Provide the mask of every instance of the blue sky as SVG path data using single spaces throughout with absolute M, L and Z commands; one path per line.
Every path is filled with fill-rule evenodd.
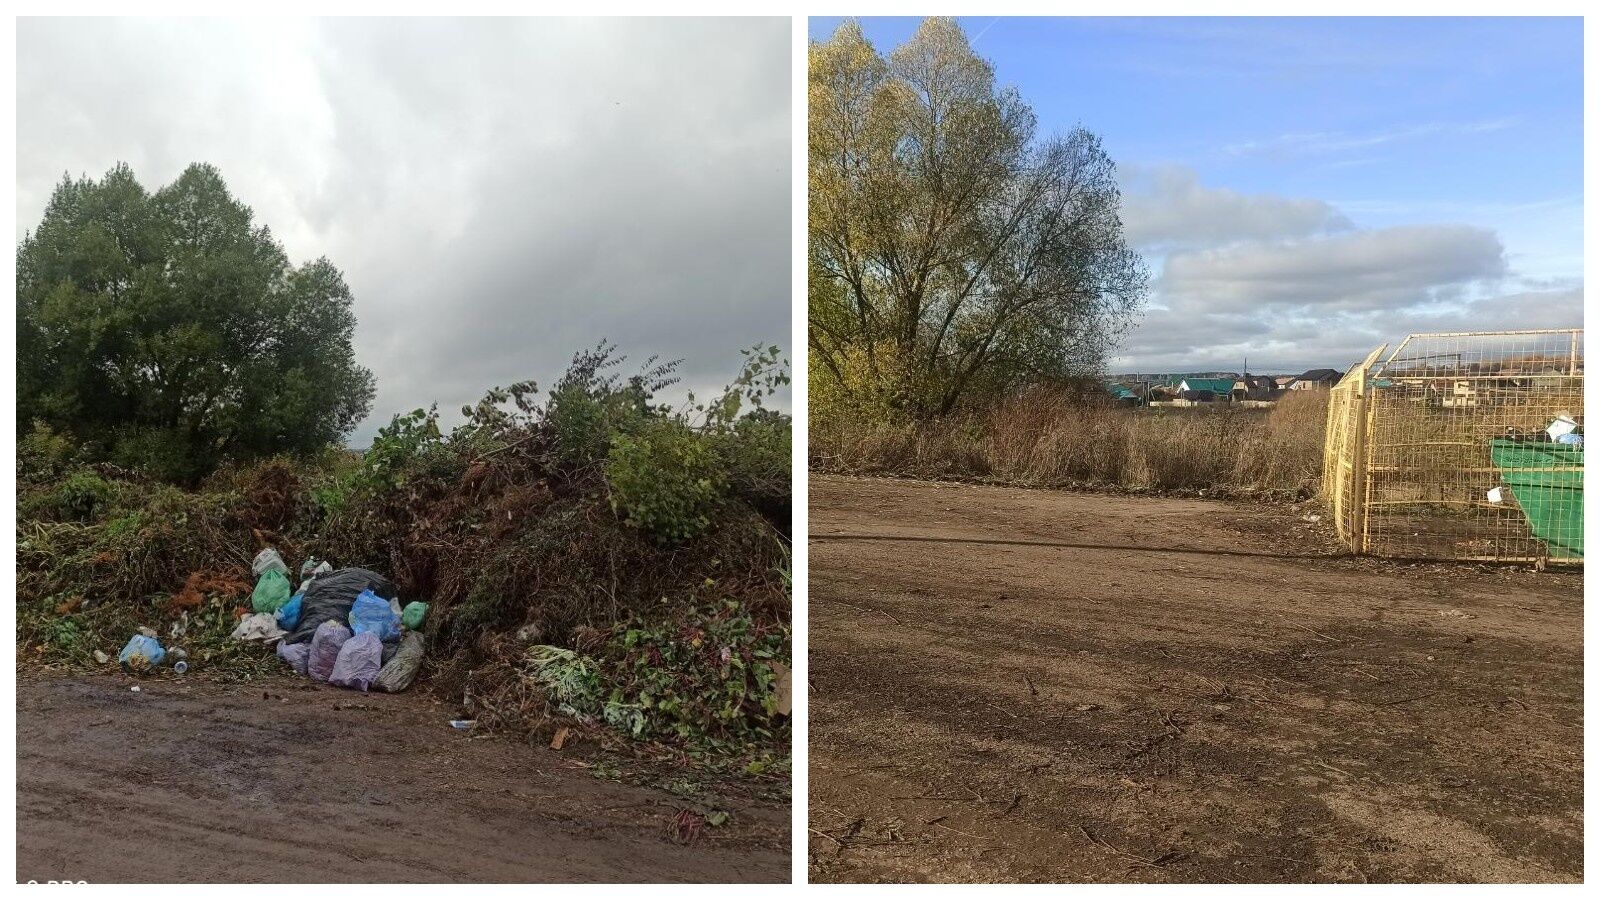
M 1582 25 L 1579 19 L 1125 19 L 963 17 L 959 20 L 977 52 L 1034 107 L 1043 134 L 1082 125 L 1101 135 L 1123 175 L 1128 233 L 1151 265 L 1152 304 L 1113 362 L 1118 370 L 1237 366 L 1246 352 L 1255 371 L 1328 365 L 1342 368 L 1377 344 L 1412 331 L 1560 326 L 1582 323 Z M 885 54 L 912 36 L 919 18 L 863 19 L 868 38 Z M 812 18 L 809 36 L 825 40 L 841 19 Z

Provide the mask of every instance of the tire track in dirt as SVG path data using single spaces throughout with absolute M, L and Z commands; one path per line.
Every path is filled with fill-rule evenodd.
M 1581 878 L 1581 575 L 1351 560 L 1281 507 L 819 476 L 811 493 L 811 873 L 814 880 L 1274 881 L 1573 880 Z M 1102 533 L 1138 545 L 1119 550 Z
M 460 882 L 581 881 L 661 882 L 788 881 L 788 805 L 754 800 L 733 805 L 734 820 L 689 847 L 668 840 L 666 825 L 682 803 L 667 793 L 598 780 L 567 756 L 507 739 L 472 737 L 445 726 L 446 710 L 421 695 L 361 695 L 285 679 L 254 686 L 230 686 L 192 679 L 147 681 L 136 694 L 122 677 L 61 678 L 18 672 L 18 879 L 106 882 L 409 881 Z

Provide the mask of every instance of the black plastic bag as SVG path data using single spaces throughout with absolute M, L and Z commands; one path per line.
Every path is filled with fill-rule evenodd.
M 345 624 L 355 600 L 362 592 L 370 589 L 379 597 L 387 600 L 396 597 L 396 589 L 388 579 L 369 569 L 351 567 L 337 570 L 315 577 L 307 587 L 302 598 L 301 617 L 297 626 L 283 641 L 292 644 L 309 640 L 319 625 L 331 619 Z

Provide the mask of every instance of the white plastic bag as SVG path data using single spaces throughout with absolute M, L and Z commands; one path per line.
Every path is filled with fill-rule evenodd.
M 280 555 L 274 548 L 267 548 L 258 553 L 252 564 L 253 574 L 258 578 L 264 573 L 271 570 L 275 570 L 283 574 L 287 577 L 290 571 Z
M 1564 412 L 1557 415 L 1547 428 L 1546 432 L 1551 441 L 1558 441 L 1565 435 L 1572 433 L 1579 427 L 1577 421 L 1568 413 Z
M 256 613 L 242 617 L 231 635 L 235 640 L 252 641 L 275 641 L 280 639 L 287 633 L 279 626 L 275 615 L 271 613 Z
M 297 593 L 304 594 L 315 579 L 321 575 L 333 571 L 331 564 L 326 561 L 321 561 L 307 573 L 307 566 L 303 564 L 301 572 L 303 579 L 299 586 Z M 308 564 L 312 561 L 308 560 Z

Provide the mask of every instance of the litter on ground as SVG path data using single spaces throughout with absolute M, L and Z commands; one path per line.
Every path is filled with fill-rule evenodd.
M 270 642 L 279 640 L 287 633 L 279 625 L 274 615 L 269 613 L 254 613 L 241 618 L 231 635 L 235 640 L 250 641 L 263 641 Z
M 374 686 L 389 693 L 408 689 L 420 669 L 424 655 L 424 642 L 419 630 L 427 612 L 427 603 L 413 602 L 401 607 L 392 582 L 374 571 L 353 567 L 335 570 L 326 560 L 306 559 L 299 571 L 304 580 L 299 591 L 289 596 L 288 568 L 278 552 L 270 548 L 258 554 L 252 567 L 259 577 L 251 604 L 256 612 L 242 616 L 231 636 L 238 640 L 276 644 L 275 653 L 296 674 L 363 692 Z
M 153 636 L 141 633 L 132 636 L 119 655 L 119 663 L 124 670 L 132 674 L 144 674 L 160 665 L 165 657 L 165 651 Z

